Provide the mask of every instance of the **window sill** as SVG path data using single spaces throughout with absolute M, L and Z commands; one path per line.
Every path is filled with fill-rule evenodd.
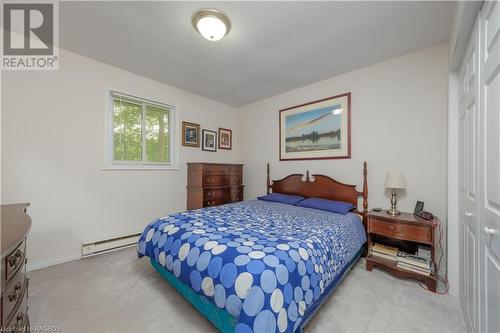
M 170 165 L 154 164 L 147 164 L 133 165 L 135 164 L 125 165 L 112 164 L 110 165 L 104 165 L 102 169 L 104 171 L 109 171 L 132 170 L 137 170 L 141 171 L 148 170 L 163 170 L 180 171 L 180 168 L 175 166 Z

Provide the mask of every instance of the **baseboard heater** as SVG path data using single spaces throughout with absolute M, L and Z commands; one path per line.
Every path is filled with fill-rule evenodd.
M 138 233 L 109 239 L 83 244 L 82 245 L 82 258 L 84 258 L 116 250 L 136 245 L 139 237 L 142 234 Z

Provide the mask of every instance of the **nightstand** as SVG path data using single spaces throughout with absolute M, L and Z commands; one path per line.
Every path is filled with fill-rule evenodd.
M 439 222 L 437 218 L 431 221 L 425 220 L 417 217 L 409 213 L 403 213 L 394 216 L 389 214 L 384 210 L 380 212 L 370 211 L 367 215 L 368 253 L 366 260 L 366 270 L 371 271 L 374 266 L 384 269 L 395 276 L 401 278 L 412 278 L 420 281 L 426 284 L 429 290 L 436 292 L 437 272 L 435 260 L 434 231 Z M 388 245 L 393 246 L 410 253 L 414 253 L 419 244 L 430 245 L 433 271 L 429 277 L 428 276 L 399 268 L 394 261 L 372 256 L 370 250 L 374 242 L 377 242 Z

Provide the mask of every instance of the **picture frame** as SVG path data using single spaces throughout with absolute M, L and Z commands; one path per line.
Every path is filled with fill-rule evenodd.
M 218 132 L 210 130 L 204 129 L 202 131 L 202 150 L 206 151 L 215 152 L 217 151 L 217 133 Z
M 279 145 L 280 161 L 293 160 L 347 159 L 351 159 L 351 92 L 346 93 L 286 108 L 279 111 Z
M 220 128 L 218 130 L 219 135 L 218 140 L 218 148 L 221 149 L 231 150 L 232 148 L 232 129 Z
M 195 147 L 199 148 L 200 146 L 200 126 L 199 124 L 183 121 L 182 122 L 182 145 L 184 146 L 191 147 Z

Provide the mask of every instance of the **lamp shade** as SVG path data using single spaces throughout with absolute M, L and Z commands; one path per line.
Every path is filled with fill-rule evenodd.
M 396 189 L 405 189 L 406 185 L 404 177 L 402 172 L 387 172 L 387 177 L 385 181 L 385 188 Z

